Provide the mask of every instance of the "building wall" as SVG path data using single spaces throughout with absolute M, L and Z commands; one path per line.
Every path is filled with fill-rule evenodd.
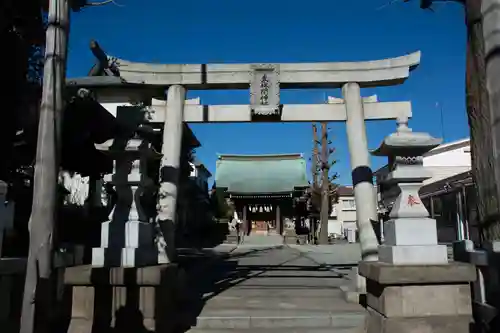
M 349 230 L 353 231 L 352 235 L 353 235 L 352 241 L 355 241 L 355 236 L 358 229 L 357 224 L 357 217 L 356 206 L 353 187 L 351 186 L 340 186 L 338 192 L 339 196 L 337 202 L 333 204 L 332 211 L 329 220 L 329 234 L 336 234 L 346 238 Z M 378 199 L 374 198 L 377 202 L 378 205 Z
M 468 139 L 441 145 L 432 150 L 423 157 L 423 165 L 433 174 L 432 178 L 425 180 L 423 185 L 431 184 L 443 179 L 445 179 L 471 170 L 471 162 L 470 143 Z
M 357 230 L 356 221 L 356 207 L 355 202 L 353 194 L 352 196 L 339 196 L 338 202 L 333 204 L 332 211 L 330 215 L 329 221 L 328 232 L 330 234 L 336 234 L 340 236 L 344 236 L 347 229 Z
M 461 140 L 457 142 L 441 145 L 435 148 L 428 153 L 424 157 L 424 166 L 427 167 L 444 166 L 467 167 L 471 167 L 470 143 L 468 139 L 466 140 Z

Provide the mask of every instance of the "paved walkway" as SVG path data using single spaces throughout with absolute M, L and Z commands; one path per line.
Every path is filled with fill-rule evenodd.
M 287 246 L 280 245 L 267 247 L 240 246 L 231 248 L 227 246 L 219 248 L 225 255 L 209 262 L 201 269 L 197 269 L 188 274 L 191 296 L 184 306 L 183 316 L 186 326 L 183 331 L 196 332 L 228 332 L 232 330 L 263 333 L 268 332 L 361 332 L 364 324 L 364 309 L 359 306 L 345 302 L 342 297 L 340 286 L 347 283 L 342 272 L 335 271 L 309 257 L 307 253 Z
M 292 248 L 303 253 L 304 254 L 315 261 L 322 264 L 332 266 L 340 266 L 344 265 L 349 266 L 356 266 L 361 259 L 361 251 L 359 243 L 346 243 L 342 244 L 320 245 L 288 245 Z

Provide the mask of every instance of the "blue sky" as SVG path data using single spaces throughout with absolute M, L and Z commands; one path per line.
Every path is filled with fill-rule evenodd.
M 381 101 L 412 101 L 414 115 L 409 125 L 416 131 L 425 131 L 449 141 L 469 136 L 465 107 L 465 30 L 463 9 L 457 4 L 437 4 L 434 12 L 419 10 L 417 0 L 407 3 L 397 2 L 380 10 L 390 0 L 311 0 L 307 1 L 291 0 L 188 0 L 178 1 L 156 0 L 116 0 L 121 6 L 113 5 L 86 9 L 73 15 L 69 48 L 68 77 L 85 76 L 94 60 L 88 48 L 90 39 L 96 39 L 108 54 L 132 61 L 172 63 L 213 63 L 349 61 L 372 60 L 398 56 L 418 50 L 422 51 L 421 64 L 404 85 L 362 90 L 364 97 L 376 93 Z M 199 124 L 191 126 L 203 146 L 197 152 L 198 158 L 214 173 L 217 153 L 259 154 L 264 153 L 303 153 L 309 159 L 312 146 L 312 131 L 309 123 L 272 124 Z M 352 184 L 344 123 L 331 123 L 330 128 L 338 162 L 335 169 L 340 175 L 339 184 Z M 200 96 L 204 104 L 249 104 L 248 91 L 216 91 L 206 92 L 192 91 L 188 97 Z M 282 103 L 323 103 L 326 95 L 341 96 L 338 89 L 326 90 L 282 91 Z M 384 137 L 395 130 L 395 121 L 380 121 L 367 123 L 369 147 L 376 148 Z M 372 166 L 375 171 L 387 161 L 380 158 L 372 158 Z

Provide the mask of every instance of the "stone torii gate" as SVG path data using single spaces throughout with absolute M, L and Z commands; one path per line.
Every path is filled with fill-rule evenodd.
M 177 178 L 172 176 L 179 167 L 179 160 L 183 122 L 196 123 L 229 122 L 346 122 L 353 183 L 357 210 L 357 219 L 363 260 L 377 260 L 378 243 L 371 222 L 377 220 L 376 193 L 372 183 L 372 175 L 366 135 L 365 120 L 397 119 L 411 117 L 411 102 L 378 102 L 373 98 L 362 99 L 360 88 L 401 84 L 408 78 L 411 70 L 417 67 L 420 61 L 420 51 L 404 56 L 374 61 L 356 62 L 260 64 L 190 64 L 186 65 L 135 63 L 115 58 L 111 59 L 119 70 L 120 77 L 105 77 L 110 86 L 157 90 L 165 89 L 166 101 L 162 103 L 156 101 L 149 106 L 151 122 L 164 123 L 159 219 L 160 225 L 167 222 L 175 225 L 175 210 L 177 198 Z M 219 89 L 250 89 L 250 105 L 194 105 L 185 103 L 187 89 L 196 90 Z M 280 100 L 280 90 L 291 88 L 342 88 L 343 99 L 327 104 L 313 104 L 281 105 Z M 167 247 L 173 248 L 173 234 L 165 235 Z M 168 259 L 172 258 L 173 253 L 168 253 Z M 84 84 L 85 79 L 78 84 Z
M 112 297 L 107 302 L 115 309 L 126 303 L 128 291 L 140 295 L 136 305 L 142 312 L 149 329 L 176 324 L 175 312 L 164 310 L 175 306 L 176 295 L 182 290 L 182 271 L 174 264 L 167 264 L 175 260 L 174 233 L 181 149 L 184 122 L 210 123 L 215 122 L 346 122 L 362 255 L 364 261 L 378 260 L 378 243 L 371 221 L 377 219 L 376 195 L 372 180 L 365 125 L 365 121 L 387 119 L 408 119 L 411 115 L 411 102 L 378 102 L 374 97 L 362 98 L 360 88 L 401 84 L 409 77 L 409 72 L 419 64 L 420 52 L 400 57 L 366 62 L 282 64 L 225 64 L 193 65 L 160 65 L 129 62 L 117 59 L 110 59 L 118 68 L 120 76 L 88 77 L 68 80 L 67 84 L 76 88 L 90 88 L 99 102 L 113 114 L 121 106 L 135 107 L 138 102 L 146 117 L 151 129 L 159 130 L 163 124 L 163 141 L 161 155 L 153 152 L 148 138 L 133 138 L 118 145 L 110 145 L 107 151 L 117 158 L 114 173 L 111 177 L 119 195 L 114 211 L 120 211 L 120 219 L 113 217 L 101 226 L 101 247 L 93 249 L 91 269 L 84 265 L 65 269 L 65 285 L 72 287 L 74 306 L 69 332 L 91 331 L 94 323 L 108 320 L 108 315 L 103 317 L 94 309 L 100 297 Z M 150 182 L 141 165 L 158 165 L 156 158 L 161 159 L 159 205 L 157 220 L 166 242 L 157 248 L 154 241 L 161 241 L 149 220 L 140 217 L 140 200 L 136 201 L 137 189 L 145 190 Z M 186 99 L 187 89 L 250 89 L 250 103 L 246 105 L 200 105 Z M 333 100 L 326 104 L 281 105 L 279 97 L 280 89 L 299 88 L 336 88 L 342 88 L 343 98 Z M 136 116 L 135 111 L 129 110 L 131 118 Z M 362 278 L 358 277 L 354 280 L 362 283 Z M 154 311 L 159 305 L 162 311 Z M 113 289 L 113 297 L 108 291 Z

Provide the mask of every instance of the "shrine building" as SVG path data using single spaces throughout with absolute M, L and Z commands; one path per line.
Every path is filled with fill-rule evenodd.
M 234 204 L 239 217 L 243 222 L 243 227 L 246 234 L 275 234 L 282 235 L 284 231 L 284 218 L 292 219 L 295 215 L 294 203 L 303 195 L 305 190 L 310 186 L 307 177 L 306 161 L 301 154 L 274 154 L 272 155 L 219 155 L 216 165 L 215 183 L 217 190 L 222 190 L 225 194 Z

